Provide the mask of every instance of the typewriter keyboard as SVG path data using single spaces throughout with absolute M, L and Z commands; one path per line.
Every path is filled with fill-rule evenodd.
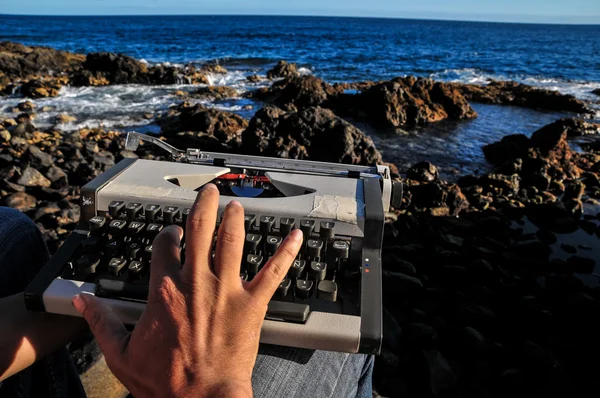
M 245 213 L 246 233 L 240 279 L 250 282 L 275 252 L 292 229 L 300 228 L 304 235 L 303 246 L 285 278 L 281 282 L 271 301 L 266 318 L 276 320 L 303 323 L 313 310 L 353 315 L 359 314 L 360 252 L 361 238 L 336 235 L 336 221 L 313 218 L 299 219 L 262 214 L 251 214 Z M 112 201 L 106 215 L 99 215 L 89 219 L 89 234 L 71 259 L 62 274 L 62 278 L 97 283 L 97 296 L 143 302 L 147 300 L 150 265 L 154 239 L 165 226 L 175 224 L 184 227 L 191 209 L 153 204 L 127 203 L 123 201 Z M 185 261 L 185 234 L 182 246 L 182 261 Z

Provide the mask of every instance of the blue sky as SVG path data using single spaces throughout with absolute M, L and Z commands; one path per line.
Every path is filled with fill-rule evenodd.
M 600 0 L 466 0 L 304 0 L 300 1 L 262 0 L 247 1 L 237 0 L 53 0 L 0 0 L 0 13 L 13 14 L 60 15 L 114 15 L 189 14 L 240 14 L 263 15 L 310 15 L 417 18 L 475 20 L 494 21 L 570 23 L 589 23 L 600 24 Z

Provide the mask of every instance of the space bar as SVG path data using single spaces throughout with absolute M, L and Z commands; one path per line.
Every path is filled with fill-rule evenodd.
M 303 323 L 305 322 L 310 312 L 310 305 L 276 301 L 271 301 L 268 305 L 267 313 L 265 318 L 271 320 L 294 322 Z
M 96 292 L 96 296 L 101 297 L 108 298 L 123 299 L 127 300 L 127 299 L 139 301 L 147 301 L 148 295 L 148 286 L 142 285 L 134 285 L 123 281 L 106 279 L 99 279 L 98 286 Z

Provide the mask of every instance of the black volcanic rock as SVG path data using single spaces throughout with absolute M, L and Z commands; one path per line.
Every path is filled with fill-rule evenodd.
M 338 117 L 330 110 L 318 107 L 308 107 L 296 113 L 288 112 L 273 106 L 268 106 L 256 112 L 248 127 L 243 133 L 241 151 L 257 155 L 312 160 L 369 165 L 381 162 L 381 156 L 375 147 L 372 140 L 354 126 Z
M 0 42 L 0 72 L 12 78 L 26 78 L 30 76 L 39 76 L 53 74 L 68 73 L 80 68 L 85 58 L 84 55 L 61 51 L 46 47 L 32 46 L 25 46 L 19 43 L 5 42 Z
M 477 113 L 473 110 L 460 92 L 451 85 L 427 79 L 410 77 L 398 78 L 388 81 L 374 84 L 363 91 L 352 96 L 343 96 L 343 101 L 336 101 L 336 97 L 332 98 L 328 106 L 341 115 L 350 116 L 367 122 L 377 127 L 412 127 L 448 119 L 465 119 L 477 117 Z
M 456 87 L 470 101 L 492 104 L 510 105 L 536 109 L 541 109 L 555 111 L 568 111 L 583 114 L 588 114 L 592 113 L 589 107 L 582 101 L 571 95 L 563 94 L 557 91 L 537 88 L 511 81 L 491 81 L 488 85 L 483 85 L 456 83 L 450 83 Z
M 267 79 L 271 79 L 283 77 L 285 78 L 290 77 L 294 77 L 299 76 L 299 72 L 295 63 L 289 63 L 281 59 L 274 67 L 267 72 Z

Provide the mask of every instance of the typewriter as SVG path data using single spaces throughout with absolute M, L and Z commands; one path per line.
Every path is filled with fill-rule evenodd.
M 72 296 L 82 293 L 94 294 L 108 304 L 124 323 L 134 325 L 143 312 L 148 295 L 150 265 L 153 238 L 167 225 L 174 224 L 185 227 L 187 217 L 199 189 L 211 182 L 217 185 L 221 194 L 219 212 L 234 198 L 244 206 L 246 235 L 244 259 L 240 278 L 250 281 L 293 228 L 300 228 L 305 235 L 302 250 L 271 300 L 261 332 L 261 343 L 355 353 L 379 353 L 382 340 L 381 250 L 385 212 L 392 206 L 397 207 L 401 200 L 402 184 L 391 181 L 389 168 L 385 166 L 363 166 L 203 152 L 196 149 L 179 150 L 156 138 L 136 133 L 128 133 L 126 148 L 135 151 L 142 140 L 151 142 L 171 153 L 172 161 L 125 159 L 81 189 L 81 220 L 77 227 L 26 289 L 25 299 L 28 310 L 79 316 L 71 304 Z

